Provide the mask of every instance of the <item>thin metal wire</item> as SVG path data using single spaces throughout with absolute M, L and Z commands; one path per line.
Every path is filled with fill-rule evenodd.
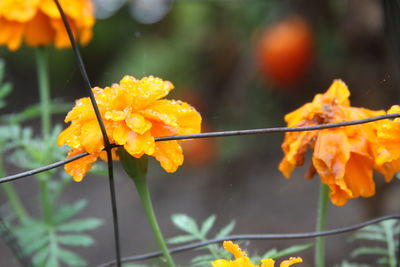
M 121 266 L 120 257 L 121 259 L 120 248 L 119 233 L 118 218 L 114 178 L 113 171 L 113 163 L 110 143 L 107 134 L 99 109 L 94 96 L 88 75 L 79 50 L 68 21 L 60 4 L 58 0 L 54 0 L 55 4 L 56 4 L 68 34 L 69 39 L 74 52 L 75 57 L 77 61 L 80 72 L 83 79 L 91 101 L 94 110 L 102 133 L 105 149 L 107 153 L 108 170 L 111 201 L 113 220 L 116 256 L 117 266 Z
M 362 228 L 372 224 L 387 220 L 394 219 L 400 220 L 400 214 L 393 215 L 389 215 L 376 218 L 366 221 L 362 223 L 350 226 L 333 229 L 325 231 L 317 232 L 302 233 L 288 234 L 261 234 L 239 235 L 233 235 L 224 237 L 190 244 L 170 249 L 169 252 L 173 254 L 195 249 L 201 247 L 206 246 L 211 244 L 220 243 L 226 240 L 236 241 L 239 240 L 282 240 L 305 239 L 314 238 L 322 236 L 328 236 L 340 234 L 354 231 Z M 157 257 L 162 256 L 162 251 L 150 253 L 140 255 L 122 258 L 121 261 L 124 263 L 131 262 L 153 258 Z M 100 267 L 107 267 L 115 265 L 115 261 L 111 261 L 97 266 Z
M 372 117 L 365 119 L 325 124 L 311 126 L 293 127 L 283 127 L 267 128 L 243 130 L 224 131 L 216 132 L 210 132 L 197 134 L 187 135 L 181 135 L 160 137 L 156 137 L 155 142 L 164 141 L 188 139 L 209 138 L 233 136 L 262 134 L 277 133 L 320 130 L 324 129 L 349 126 L 354 125 L 372 122 L 385 119 L 391 119 L 400 117 L 400 114 L 396 113 L 394 114 L 389 114 Z M 90 155 L 86 152 L 84 152 L 68 159 L 64 160 L 45 166 L 35 169 L 13 175 L 7 176 L 0 179 L 0 183 L 6 182 L 22 178 L 45 171 L 55 168 L 85 156 Z M 119 146 L 117 145 L 111 145 L 111 148 Z

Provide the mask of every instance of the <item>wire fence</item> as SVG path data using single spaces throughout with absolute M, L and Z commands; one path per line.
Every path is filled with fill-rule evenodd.
M 110 142 L 94 96 L 92 91 L 92 87 L 76 41 L 73 35 L 70 25 L 58 0 L 54 0 L 61 15 L 62 20 L 67 31 L 78 67 L 85 85 L 85 89 L 91 101 L 94 110 L 102 133 L 104 144 L 104 149 L 107 153 L 108 173 L 113 221 L 114 236 L 115 260 L 97 266 L 100 267 L 113 266 L 115 265 L 119 267 L 124 263 L 148 259 L 163 256 L 161 251 L 121 258 L 118 219 L 118 212 L 116 202 L 116 195 L 114 181 L 113 163 L 111 150 L 119 145 L 111 144 Z M 400 220 L 400 214 L 395 214 L 375 218 L 355 225 L 318 232 L 299 233 L 287 234 L 267 234 L 235 235 L 194 243 L 173 248 L 169 250 L 171 254 L 176 254 L 212 244 L 219 243 L 225 240 L 283 240 L 306 239 L 340 234 L 355 231 L 369 225 L 388 220 Z M 154 138 L 156 142 L 176 140 L 221 137 L 277 133 L 308 131 L 313 131 L 368 123 L 380 120 L 388 119 L 399 118 L 400 114 L 395 113 L 372 117 L 364 119 L 310 126 L 294 127 L 281 127 L 211 132 L 187 135 L 181 135 L 158 137 Z M 89 155 L 89 153 L 85 152 L 66 159 L 39 168 L 0 178 L 0 183 L 8 182 L 24 178 L 62 166 L 68 163 Z M 31 263 L 21 256 L 20 249 L 15 238 L 9 231 L 5 231 L 6 239 L 23 266 L 31 266 Z M 398 240 L 397 262 L 400 262 L 400 236 Z M 0 219 L 0 227 L 7 228 Z

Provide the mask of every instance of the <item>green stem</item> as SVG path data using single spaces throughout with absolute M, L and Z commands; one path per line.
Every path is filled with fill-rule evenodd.
M 41 176 L 40 178 L 39 176 L 40 197 L 41 202 L 42 206 L 42 214 L 44 222 L 48 225 L 52 225 L 52 207 L 50 198 L 49 193 L 48 182 L 47 177 L 45 177 Z
M 316 231 L 318 232 L 323 231 L 325 230 L 329 199 L 329 187 L 321 182 L 320 186 L 319 201 L 318 205 L 317 222 Z M 316 239 L 315 252 L 315 266 L 318 267 L 324 267 L 325 265 L 325 237 L 319 237 Z
M 46 138 L 50 135 L 51 116 L 50 103 L 50 98 L 49 77 L 49 73 L 47 61 L 47 52 L 44 47 L 40 47 L 35 50 L 38 80 L 40 100 L 41 110 L 41 124 L 43 137 Z
M 47 139 L 50 135 L 51 115 L 50 102 L 49 72 L 47 58 L 47 52 L 44 47 L 40 47 L 35 50 L 38 79 L 39 95 L 40 96 L 41 124 L 43 138 Z M 51 225 L 52 211 L 52 205 L 49 194 L 48 178 L 46 174 L 39 175 L 40 196 L 42 207 L 42 215 L 44 220 L 47 224 Z
M 18 194 L 11 183 L 3 183 L 1 185 L 3 189 L 12 208 L 17 216 L 21 221 L 25 219 L 28 216 L 26 211 Z M 6 176 L 4 167 L 3 162 L 3 154 L 0 153 L 0 176 L 2 177 Z
M 386 224 L 386 222 L 385 222 L 381 224 L 383 227 L 385 234 L 387 246 L 388 256 L 389 261 L 389 265 L 390 267 L 394 267 L 397 266 L 396 263 L 397 259 L 396 258 L 395 238 L 394 233 L 392 228 L 391 230 L 390 224 Z M 389 222 L 391 221 L 386 221 Z
M 12 185 L 11 183 L 4 183 L 1 185 L 3 189 L 12 208 L 17 216 L 21 221 L 27 218 L 27 213 L 16 191 Z
M 140 198 L 146 214 L 152 229 L 153 233 L 155 236 L 161 250 L 166 260 L 169 267 L 176 267 L 166 245 L 166 243 L 159 228 L 154 211 L 150 197 L 150 194 L 148 189 L 147 180 L 145 176 L 137 177 L 133 179 Z

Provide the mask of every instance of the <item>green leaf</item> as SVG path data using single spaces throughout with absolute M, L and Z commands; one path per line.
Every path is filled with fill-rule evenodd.
M 386 239 L 384 235 L 376 233 L 362 232 L 357 232 L 359 233 L 355 233 L 352 237 L 353 240 L 362 239 L 373 241 L 377 241 L 386 242 Z
M 84 266 L 86 265 L 86 261 L 83 259 L 77 254 L 71 251 L 63 249 L 59 249 L 58 251 L 59 259 L 63 262 L 70 266 Z
M 171 217 L 172 221 L 177 228 L 185 232 L 190 233 L 196 236 L 199 236 L 199 230 L 197 225 L 195 221 L 190 217 L 184 214 L 173 214 Z
M 287 248 L 278 252 L 273 256 L 271 257 L 275 259 L 287 256 L 295 256 L 294 254 L 304 251 L 314 246 L 314 243 L 309 243 L 307 244 L 299 245 L 295 245 Z
M 11 93 L 12 89 L 12 84 L 10 83 L 3 83 L 0 87 L 0 99 L 2 99 Z
M 22 248 L 25 254 L 28 255 L 29 255 L 42 248 L 49 243 L 49 236 L 47 235 L 44 236 L 39 238 L 29 243 L 26 243 Z
M 219 231 L 215 237 L 216 238 L 222 238 L 227 236 L 232 232 L 234 228 L 236 223 L 234 222 L 236 221 L 231 221 L 231 222 Z
M 81 211 L 87 205 L 87 201 L 85 199 L 81 199 L 83 200 L 78 201 L 71 205 L 64 204 L 57 210 L 54 216 L 54 221 L 58 224 L 72 217 Z
M 211 261 L 215 260 L 214 256 L 210 254 L 205 254 L 207 255 L 200 255 L 193 258 L 192 261 L 194 263 L 207 261 L 210 265 L 210 261 Z
M 379 233 L 383 234 L 383 228 L 382 230 L 381 226 L 377 225 L 370 225 L 368 226 L 367 226 L 361 229 L 359 232 L 372 232 Z
M 214 224 L 216 219 L 216 216 L 214 215 L 212 215 L 206 219 L 203 223 L 201 227 L 201 228 L 200 232 L 201 236 L 205 237 Z
M 356 249 L 351 253 L 351 257 L 355 258 L 361 255 L 372 255 L 370 254 L 378 255 L 382 255 L 386 256 L 388 253 L 386 249 L 381 247 L 360 247 Z
M 91 245 L 94 244 L 94 240 L 91 236 L 87 235 L 79 234 L 74 235 L 70 234 L 72 235 L 59 235 L 57 238 L 60 244 L 72 246 L 81 246 L 86 247 Z
M 96 218 L 86 218 L 84 219 L 75 220 L 59 225 L 57 228 L 58 231 L 62 231 L 63 232 L 68 231 L 79 232 L 88 230 L 92 230 L 98 228 L 101 224 L 102 226 L 102 222 L 100 219 Z
M 19 227 L 14 229 L 13 231 L 16 236 L 21 244 L 22 245 L 28 244 L 34 240 L 41 238 L 43 235 L 47 235 L 48 230 L 47 226 L 35 221 L 36 220 L 26 220 L 23 225 Z
M 35 118 L 40 116 L 41 109 L 40 104 L 37 104 L 30 106 L 23 110 L 23 111 L 16 113 L 8 114 L 0 117 L 3 123 L 18 124 L 30 119 Z M 51 103 L 50 108 L 51 113 L 54 114 L 64 114 L 68 112 L 74 104 L 70 103 L 66 103 L 58 102 L 60 103 L 55 102 L 57 103 Z
M 397 223 L 397 219 L 390 219 L 392 220 L 387 220 L 380 223 L 383 226 L 381 227 L 393 228 L 396 224 Z
M 42 266 L 44 263 L 49 254 L 50 250 L 51 249 L 47 246 L 37 252 L 32 259 L 33 264 L 36 266 Z
M 198 238 L 192 235 L 182 235 L 178 236 L 168 239 L 168 243 L 173 244 L 186 243 L 191 241 L 198 240 Z
M 279 251 L 275 248 L 273 248 L 271 249 L 264 254 L 261 258 L 262 259 L 269 258 L 273 258 L 278 252 Z

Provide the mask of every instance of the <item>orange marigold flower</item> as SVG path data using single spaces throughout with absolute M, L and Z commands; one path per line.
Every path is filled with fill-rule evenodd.
M 247 256 L 245 252 L 243 252 L 239 246 L 231 241 L 224 241 L 223 245 L 225 249 L 235 256 L 235 260 L 231 260 L 219 259 L 211 263 L 213 267 L 274 267 L 275 260 L 271 259 L 261 259 L 261 265 L 257 265 L 253 264 Z M 294 264 L 302 262 L 302 258 L 298 257 L 291 257 L 290 259 L 281 262 L 280 267 L 288 267 Z
M 400 171 L 400 143 L 398 139 L 400 132 L 400 118 L 396 118 L 393 120 L 382 120 L 377 123 L 377 139 L 378 143 L 377 148 L 377 156 L 375 160 L 377 167 L 385 176 L 385 181 L 390 181 L 396 172 Z M 394 104 L 389 110 L 387 114 L 400 113 L 400 106 Z
M 46 45 L 53 43 L 58 48 L 63 48 L 71 46 L 69 40 L 58 10 L 53 0 L 0 0 L 0 45 L 7 45 L 8 49 L 13 51 L 18 49 L 24 40 L 28 46 L 37 46 Z M 95 20 L 93 15 L 94 11 L 93 3 L 89 0 L 59 0 L 68 19 L 72 29 L 75 35 L 82 44 L 87 44 L 92 37 L 92 30 Z
M 137 158 L 145 154 L 154 156 L 160 162 L 162 167 L 168 172 L 174 172 L 183 162 L 183 156 L 181 147 L 177 141 L 169 141 L 155 142 L 155 137 L 199 133 L 201 126 L 201 116 L 195 109 L 185 102 L 162 99 L 174 88 L 173 83 L 151 76 L 138 80 L 131 76 L 125 76 L 119 83 L 103 89 L 96 87 L 93 91 L 111 144 L 122 145 L 128 153 Z M 71 122 L 70 126 L 61 133 L 58 138 L 58 146 L 66 144 L 72 148 L 67 157 L 71 157 L 82 152 L 87 152 L 91 155 L 65 165 L 66 171 L 77 181 L 81 181 L 98 157 L 106 159 L 102 134 L 89 97 L 78 99 L 74 108 L 67 114 L 65 122 Z M 115 153 L 113 159 L 119 159 Z
M 374 167 L 379 171 L 383 173 L 381 169 L 376 166 L 374 161 L 376 150 L 377 122 L 372 123 L 314 131 L 292 132 L 286 133 L 282 148 L 285 155 L 279 166 L 279 169 L 288 179 L 295 167 L 303 165 L 305 160 L 305 154 L 308 149 L 313 149 L 312 163 L 306 177 L 310 178 L 316 173 L 321 177 L 321 181 L 330 187 L 330 197 L 333 204 L 340 206 L 345 205 L 350 198 L 367 197 L 375 195 L 375 184 L 373 180 L 373 171 Z M 317 94 L 313 101 L 286 115 L 285 120 L 289 127 L 300 126 L 307 126 L 361 119 L 385 114 L 385 111 L 374 111 L 362 108 L 351 107 L 349 100 L 350 93 L 346 85 L 340 80 L 335 80 L 325 94 Z

